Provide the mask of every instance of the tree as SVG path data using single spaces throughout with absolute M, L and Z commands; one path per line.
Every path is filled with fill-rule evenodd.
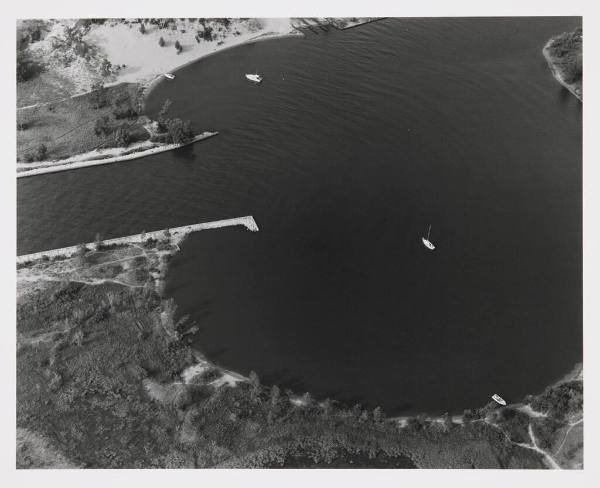
M 413 431 L 413 432 L 422 430 L 425 426 L 421 420 L 417 417 L 411 417 L 407 419 L 406 424 L 406 429 L 409 431 Z
M 95 124 L 94 131 L 98 137 L 107 135 L 111 133 L 111 128 L 109 122 L 109 116 L 104 116 L 99 119 L 97 119 Z
M 47 145 L 43 144 L 38 145 L 35 149 L 27 153 L 25 156 L 26 161 L 30 162 L 37 161 L 43 161 L 46 157 L 48 152 Z
M 373 419 L 375 423 L 380 423 L 385 419 L 385 415 L 382 409 L 378 405 L 373 411 Z
M 251 396 L 253 400 L 257 400 L 260 396 L 261 390 L 261 386 L 259 377 L 257 373 L 253 371 L 251 371 L 249 375 L 249 381 L 251 388 Z
M 31 58 L 29 54 L 23 49 L 19 49 L 17 52 L 17 81 L 21 82 L 26 81 L 32 78 L 38 71 L 38 67 Z
M 117 145 L 120 146 L 124 147 L 128 145 L 131 141 L 131 135 L 125 128 L 119 127 L 115 133 L 115 139 L 114 139 Z
M 48 150 L 46 145 L 42 143 L 37 147 L 36 154 L 37 161 L 43 161 L 47 155 Z
M 140 25 L 139 30 L 141 34 L 145 34 L 146 32 L 145 24 L 142 22 Z
M 102 63 L 101 64 L 101 72 L 102 76 L 106 77 L 111 75 L 112 69 L 112 63 L 107 59 L 103 59 Z
M 164 121 L 165 116 L 170 107 L 172 103 L 170 99 L 167 98 L 164 102 L 158 114 L 158 121 L 160 122 Z
M 83 267 L 86 263 L 85 257 L 88 250 L 85 244 L 83 243 L 82 243 L 77 246 L 77 249 L 75 253 L 75 256 L 80 267 Z
M 92 104 L 93 108 L 101 108 L 108 104 L 107 95 L 107 90 L 101 81 L 97 81 L 92 86 L 92 91 L 90 97 Z
M 137 117 L 138 114 L 136 110 L 132 107 L 131 102 L 127 102 L 122 105 L 115 105 L 112 112 L 115 118 L 115 119 L 132 118 Z
M 328 398 L 323 401 L 321 405 L 323 412 L 323 417 L 328 418 L 331 414 L 333 410 L 333 403 L 331 399 Z
M 356 404 L 352 407 L 351 411 L 351 415 L 353 418 L 358 420 L 360 417 L 362 413 L 362 407 L 360 404 Z
M 465 409 L 462 416 L 464 424 L 470 422 L 476 418 L 476 416 L 472 409 Z
M 158 42 L 160 47 L 164 47 L 165 46 L 165 42 L 162 36 L 160 37 Z
M 173 119 L 166 120 L 166 125 L 168 134 L 168 138 L 171 143 L 177 144 L 181 144 L 185 143 L 189 141 L 193 138 L 193 133 L 190 121 L 185 121 L 185 122 L 178 118 Z
M 271 389 L 271 393 L 270 398 L 271 405 L 274 409 L 277 406 L 280 400 L 281 393 L 279 387 L 275 384 Z
M 180 54 L 182 52 L 183 48 L 179 41 L 177 39 L 174 46 L 177 51 L 177 54 Z
M 369 411 L 367 410 L 363 410 L 359 418 L 359 423 L 365 423 L 369 421 Z

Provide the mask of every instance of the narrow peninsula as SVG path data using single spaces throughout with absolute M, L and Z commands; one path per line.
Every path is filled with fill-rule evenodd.
M 555 79 L 581 101 L 583 101 L 582 74 L 583 53 L 582 52 L 583 39 L 582 28 L 578 27 L 573 32 L 566 32 L 550 39 L 542 50 Z

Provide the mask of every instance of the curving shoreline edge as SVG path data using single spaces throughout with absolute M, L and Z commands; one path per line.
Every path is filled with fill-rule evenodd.
M 556 65 L 554 57 L 550 54 L 549 50 L 551 45 L 555 42 L 556 38 L 554 37 L 547 42 L 542 50 L 543 55 L 554 78 L 565 88 L 570 92 L 581 102 L 583 102 L 583 96 L 581 87 L 574 84 L 567 83 L 564 79 Z

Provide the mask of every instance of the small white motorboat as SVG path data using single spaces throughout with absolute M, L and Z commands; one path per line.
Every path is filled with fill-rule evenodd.
M 165 73 L 164 76 L 168 79 L 173 80 L 175 77 L 176 76 L 170 73 Z
M 507 403 L 502 397 L 497 394 L 493 394 L 491 397 L 494 401 L 503 406 L 506 406 L 507 404 Z
M 431 227 L 431 225 L 430 224 L 427 236 L 427 238 L 423 237 L 422 236 L 422 241 L 425 246 L 426 247 L 430 250 L 434 250 L 435 248 L 435 247 L 431 242 L 429 239 Z
M 245 77 L 250 81 L 258 84 L 262 82 L 263 78 L 259 75 L 256 73 L 254 74 L 245 74 Z

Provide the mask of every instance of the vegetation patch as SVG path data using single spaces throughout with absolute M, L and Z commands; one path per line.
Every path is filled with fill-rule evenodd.
M 582 28 L 578 27 L 574 31 L 570 32 L 564 33 L 550 40 L 544 49 L 544 52 L 555 75 L 562 83 L 580 99 L 582 99 L 583 53 L 582 51 L 583 41 Z
M 155 267 L 158 259 L 151 250 L 133 246 L 122 246 L 112 251 L 83 250 L 68 260 L 34 262 L 37 272 L 64 278 L 26 296 L 17 307 L 19 345 L 17 363 L 17 426 L 35 433 L 56 448 L 62 461 L 93 468 L 204 467 L 388 467 L 506 467 L 535 468 L 544 467 L 539 454 L 516 444 L 527 441 L 529 417 L 511 407 L 501 408 L 490 404 L 463 417 L 463 424 L 454 423 L 448 415 L 442 423 L 421 416 L 412 418 L 404 428 L 399 421 L 387 419 L 381 409 L 367 410 L 358 405 L 349 407 L 332 400 L 316 401 L 308 393 L 300 397 L 292 391 L 282 391 L 275 385 L 262 385 L 256 373 L 232 383 L 223 380 L 229 373 L 209 364 L 189 381 L 182 381 L 182 373 L 195 364 L 196 356 L 183 338 L 191 325 L 177 319 L 174 303 L 159 296 L 145 273 L 133 287 L 108 280 L 127 261 L 128 272 Z M 573 414 L 579 406 L 576 384 L 566 383 L 541 395 L 533 404 L 560 417 Z M 566 422 L 553 418 L 534 421 L 540 445 L 554 447 Z M 48 465 L 24 454 L 20 467 L 43 467 Z M 21 268 L 20 273 L 33 273 L 31 268 Z
M 94 92 L 48 104 L 17 110 L 17 161 L 28 162 L 63 159 L 78 154 L 102 148 L 116 147 L 149 139 L 150 135 L 144 128 L 149 119 L 140 115 L 141 93 L 140 86 L 136 84 L 122 84 L 110 87 L 97 86 Z

